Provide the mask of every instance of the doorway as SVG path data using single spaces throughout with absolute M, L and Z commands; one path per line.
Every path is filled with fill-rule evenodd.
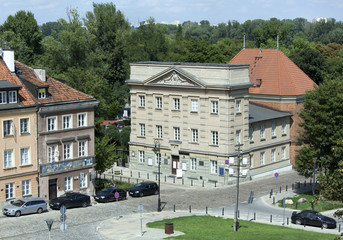
M 53 199 L 57 197 L 57 179 L 49 179 L 49 200 Z
M 173 154 L 172 159 L 172 174 L 176 175 L 176 172 L 179 167 L 179 156 L 174 156 Z

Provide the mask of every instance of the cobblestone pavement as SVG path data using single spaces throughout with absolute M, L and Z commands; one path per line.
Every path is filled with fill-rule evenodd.
M 128 200 L 124 200 L 117 203 L 98 204 L 94 202 L 92 205 L 86 208 L 76 208 L 67 210 L 67 229 L 65 235 L 65 239 L 103 239 L 96 231 L 98 225 L 105 220 L 112 219 L 116 216 L 116 208 L 118 205 L 119 214 L 122 215 L 138 212 L 138 205 L 143 204 L 144 208 L 144 212 L 152 212 L 157 210 L 157 195 L 140 198 L 134 198 L 128 197 Z M 193 209 L 216 208 L 224 206 L 229 206 L 235 203 L 236 195 L 236 185 L 216 186 L 207 186 L 203 187 L 200 185 L 194 186 L 161 182 L 161 199 L 164 211 L 172 211 L 175 205 L 176 210 L 188 210 L 190 205 Z M 0 216 L 0 239 L 48 239 L 48 229 L 44 220 L 50 218 L 55 219 L 52 229 L 51 234 L 52 239 L 63 239 L 62 231 L 59 228 L 61 223 L 59 219 L 61 215 L 59 211 L 49 209 L 46 213 L 22 216 L 18 218 L 12 217 Z M 279 178 L 270 177 L 242 183 L 240 185 L 240 192 L 239 201 L 243 202 L 248 200 L 250 191 L 254 191 L 255 198 L 267 195 L 273 187 L 275 192 L 281 186 L 283 192 L 287 184 L 290 191 L 293 183 L 300 182 L 304 183 L 304 177 L 298 176 L 296 172 L 292 171 L 281 173 Z

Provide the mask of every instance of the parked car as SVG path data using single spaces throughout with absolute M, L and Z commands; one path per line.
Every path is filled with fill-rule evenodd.
M 138 196 L 142 197 L 146 195 L 158 194 L 159 192 L 159 187 L 156 182 L 146 181 L 147 182 L 142 182 L 137 184 L 129 190 L 129 195 L 132 196 Z
M 118 201 L 119 200 L 127 199 L 127 193 L 125 190 L 118 188 L 114 187 L 110 187 L 105 189 L 104 189 L 96 194 L 94 197 L 94 199 L 98 202 L 103 202 L 116 201 L 115 194 L 117 191 L 119 195 Z
M 39 214 L 43 212 L 43 211 L 47 211 L 47 202 L 42 198 L 32 198 L 30 199 L 20 199 L 13 201 L 10 202 L 10 204 L 5 206 L 2 210 L 3 214 L 9 216 L 14 216 L 18 217 L 25 214 L 37 213 Z
M 56 198 L 49 201 L 49 204 L 50 208 L 55 209 L 59 209 L 63 206 L 67 207 L 65 208 L 80 207 L 86 207 L 90 205 L 91 201 L 90 196 L 83 194 L 75 192 L 67 192 L 62 195 Z
M 335 219 L 325 216 L 318 212 L 309 210 L 304 210 L 302 211 L 294 211 L 292 214 L 291 219 L 292 223 L 298 224 L 299 225 L 304 224 L 308 225 L 317 226 L 325 228 L 336 228 L 336 223 Z

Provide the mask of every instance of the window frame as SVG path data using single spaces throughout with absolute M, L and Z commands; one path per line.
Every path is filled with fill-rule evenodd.
M 219 138 L 218 140 L 219 136 L 218 131 L 211 131 L 211 144 L 217 146 L 219 145 Z
M 162 157 L 160 156 L 162 156 L 161 153 L 156 153 L 155 156 L 155 165 L 158 166 L 160 161 L 161 164 L 161 162 Z
M 236 130 L 235 137 L 235 139 L 236 145 L 240 145 L 241 143 L 241 130 L 239 129 L 240 130 Z
M 140 128 L 140 135 L 138 136 L 142 137 L 145 137 L 146 136 L 146 132 L 145 125 L 144 123 L 141 123 L 139 124 Z
M 286 159 L 286 148 L 284 145 L 281 149 L 281 159 L 284 160 Z
M 271 128 L 271 134 L 272 138 L 275 138 L 276 136 L 276 126 L 275 122 L 273 122 Z
M 88 177 L 87 173 L 85 173 L 81 172 L 80 175 L 80 189 L 84 189 L 88 187 L 88 182 L 87 175 Z
M 180 128 L 178 127 L 173 127 L 174 136 L 174 140 L 179 141 L 180 141 Z
M 71 129 L 73 126 L 72 115 L 70 114 L 68 115 L 63 115 L 62 117 L 62 121 L 63 129 Z M 68 119 L 68 121 L 65 120 Z
M 4 120 L 3 123 L 3 136 L 6 137 L 14 136 L 14 121 L 12 120 Z
M 141 150 L 139 150 L 138 153 L 138 158 L 139 162 L 138 160 L 139 163 L 144 163 L 145 161 L 145 152 Z
M 199 102 L 198 104 L 198 99 L 191 99 L 191 112 L 196 113 L 198 112 L 198 106 Z
M 180 111 L 180 98 L 173 98 L 173 110 L 178 111 Z
M 66 176 L 65 179 L 65 192 L 68 192 L 73 191 L 73 177 L 71 176 Z
M 286 125 L 287 125 L 285 120 L 282 121 L 281 132 L 284 137 L 287 133 L 286 132 Z
M 263 151 L 261 152 L 260 153 L 260 166 L 266 165 L 265 164 L 265 152 Z
M 211 100 L 211 114 L 218 114 L 219 110 L 219 105 L 218 101 L 214 100 Z
M 241 100 L 236 100 L 235 107 L 236 114 L 240 114 L 241 112 Z
M 48 145 L 47 148 L 48 148 L 47 153 L 48 157 L 47 155 L 48 164 L 49 163 L 57 162 L 59 159 L 58 145 L 56 144 L 51 144 L 53 145 Z
M 194 173 L 197 169 L 196 168 L 197 159 L 195 158 L 190 158 L 190 171 L 194 171 Z
M 46 99 L 46 95 L 47 97 L 46 92 L 46 88 L 39 88 L 38 91 L 38 97 L 37 95 L 38 99 Z
M 17 103 L 18 99 L 18 97 L 17 90 L 11 90 L 9 91 L 8 92 L 8 103 Z
M 63 144 L 63 160 L 69 160 L 73 159 L 73 143 L 71 142 L 66 142 L 64 143 Z
M 13 168 L 14 166 L 15 161 L 14 160 L 14 150 L 12 149 L 5 149 L 3 153 L 4 161 L 4 169 Z
M 20 151 L 20 162 L 21 166 L 29 165 L 31 163 L 30 158 L 30 148 L 28 147 L 24 148 L 21 148 Z M 27 156 L 26 157 L 26 159 L 25 159 L 26 161 L 23 161 L 23 156 Z M 24 155 L 23 154 L 23 150 L 26 150 Z
M 215 160 L 210 160 L 210 173 L 213 174 L 218 174 L 218 162 Z
M 162 103 L 162 97 L 157 97 L 155 98 L 156 102 L 156 107 L 155 105 L 156 109 L 162 109 L 163 104 Z
M 7 104 L 7 91 L 0 91 L 0 104 Z
M 30 119 L 28 118 L 21 118 L 20 121 L 20 134 L 26 134 L 30 133 Z
M 6 183 L 5 186 L 5 194 L 6 200 L 12 199 L 15 198 L 14 182 L 10 183 Z
M 88 140 L 79 140 L 78 143 L 78 155 L 79 157 L 83 157 L 88 156 Z
M 162 139 L 163 137 L 163 130 L 162 125 L 156 125 L 156 136 L 158 139 Z
M 261 140 L 265 140 L 265 128 L 264 124 L 261 124 L 260 127 L 260 138 Z
M 25 196 L 30 196 L 31 194 L 31 180 L 27 179 L 29 180 L 23 180 L 22 183 L 22 194 L 23 198 Z
M 87 113 L 85 112 L 81 113 L 78 113 L 77 116 L 77 126 L 80 127 L 86 127 L 88 123 L 87 120 Z
M 57 116 L 50 116 L 52 117 L 47 117 L 47 131 L 49 132 L 58 130 L 57 129 Z
M 274 147 L 272 150 L 271 148 L 271 162 L 275 162 L 276 150 Z
M 192 143 L 198 143 L 198 139 L 199 135 L 198 133 L 198 129 L 191 129 L 192 137 Z
M 145 96 L 143 95 L 139 95 L 139 107 L 141 108 L 145 108 Z

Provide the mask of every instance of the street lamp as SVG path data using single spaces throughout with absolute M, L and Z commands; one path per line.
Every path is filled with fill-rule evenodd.
M 233 228 L 234 232 L 238 231 L 239 226 L 238 217 L 238 211 L 239 193 L 239 183 L 240 171 L 240 167 L 242 155 L 242 150 L 239 148 L 244 144 L 237 144 L 236 147 L 238 147 L 238 162 L 237 175 L 236 192 L 236 200 L 235 211 L 234 220 L 234 224 Z
M 314 211 L 314 207 L 315 191 L 315 187 L 316 189 L 315 182 L 315 177 L 316 167 L 316 163 L 317 157 L 313 157 L 313 163 L 314 161 L 313 165 L 314 163 L 313 167 L 314 165 L 313 170 L 313 181 L 312 190 L 313 196 L 312 207 L 312 211 Z
M 160 212 L 161 212 L 161 207 L 160 192 L 161 188 L 160 183 L 160 171 L 161 163 L 161 159 L 160 155 L 158 155 L 160 152 L 160 143 L 158 139 L 155 139 L 154 142 L 154 146 L 153 150 L 158 161 L 158 184 L 159 188 L 158 195 L 158 206 L 157 211 Z
M 45 219 L 46 222 L 49 230 L 49 240 L 51 239 L 51 230 L 54 220 L 55 219 Z

